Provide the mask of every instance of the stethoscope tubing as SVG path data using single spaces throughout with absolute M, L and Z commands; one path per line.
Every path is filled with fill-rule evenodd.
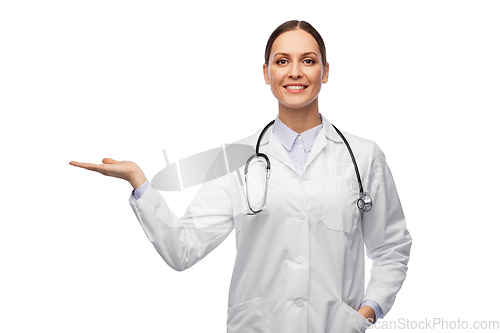
M 263 136 L 271 125 L 275 124 L 275 120 L 273 120 L 268 124 L 267 124 L 261 132 L 258 138 L 256 148 L 256 153 L 249 158 L 246 163 L 244 171 L 245 175 L 246 192 L 247 202 L 248 206 L 252 213 L 248 213 L 251 215 L 261 212 L 264 208 L 267 195 L 268 184 L 268 180 L 270 175 L 270 168 L 271 164 L 269 159 L 267 155 L 263 153 L 259 153 L 260 143 Z M 258 157 L 263 157 L 266 161 L 266 182 L 264 194 L 263 203 L 259 210 L 253 210 L 249 202 L 248 191 L 248 181 L 247 183 L 248 168 L 252 160 Z M 355 157 L 349 144 L 345 137 L 337 127 L 332 124 L 333 127 L 342 139 L 348 150 L 352 161 L 354 166 L 359 188 L 359 198 L 356 203 L 357 207 L 365 212 L 370 211 L 372 206 L 372 200 L 370 196 L 366 193 L 364 191 L 358 167 Z

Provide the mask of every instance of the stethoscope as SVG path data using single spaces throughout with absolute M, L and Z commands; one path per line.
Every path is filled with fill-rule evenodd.
M 265 203 L 267 195 L 268 188 L 268 184 L 270 173 L 270 161 L 267 155 L 263 153 L 259 153 L 260 144 L 262 137 L 269 127 L 274 124 L 275 120 L 273 120 L 263 129 L 258 138 L 256 148 L 256 153 L 249 158 L 246 163 L 244 173 L 245 171 L 245 181 L 247 205 L 251 212 L 247 215 L 254 215 L 260 212 L 265 209 Z M 266 162 L 266 178 L 264 194 L 261 206 L 258 210 L 253 210 L 251 206 L 249 201 L 248 188 L 248 182 L 247 178 L 248 174 L 248 168 L 250 163 L 253 159 L 259 157 L 263 157 Z M 334 128 L 343 140 L 350 154 L 355 170 L 358 182 L 359 188 L 359 197 L 356 204 L 359 209 L 363 210 L 363 212 L 369 212 L 372 207 L 372 200 L 370 196 L 365 192 L 364 192 L 362 183 L 357 164 L 353 153 L 346 139 L 342 133 L 332 124 Z

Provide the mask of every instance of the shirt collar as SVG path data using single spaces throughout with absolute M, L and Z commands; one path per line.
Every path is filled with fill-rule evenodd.
M 294 143 L 297 139 L 298 133 L 294 131 L 287 126 L 280 120 L 278 115 L 275 120 L 273 128 L 273 132 L 279 140 L 283 146 L 289 151 L 292 149 Z M 299 134 L 303 137 L 302 138 L 306 152 L 308 152 L 312 149 L 315 139 L 319 133 L 322 129 L 323 125 L 323 120 L 321 113 L 319 113 L 320 118 L 322 122 L 321 124 L 304 132 Z

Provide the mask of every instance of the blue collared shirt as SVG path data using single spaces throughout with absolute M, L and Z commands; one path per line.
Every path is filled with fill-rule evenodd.
M 275 120 L 273 131 L 274 135 L 278 138 L 292 162 L 298 173 L 302 172 L 317 135 L 319 134 L 323 127 L 323 122 L 319 125 L 299 134 L 288 127 L 280 120 L 278 115 Z M 369 306 L 374 310 L 375 316 L 374 324 L 379 318 L 383 318 L 383 312 L 379 304 L 372 300 L 365 300 L 360 306 L 360 308 L 365 305 Z M 142 185 L 132 192 L 135 200 L 139 199 L 149 185 L 149 181 L 147 179 Z M 321 114 L 319 114 L 321 121 L 322 119 Z
M 298 173 L 302 172 L 311 150 L 314 143 L 315 139 L 323 127 L 323 123 L 302 133 L 297 133 L 284 124 L 277 115 L 273 128 L 274 135 L 278 138 L 291 160 Z

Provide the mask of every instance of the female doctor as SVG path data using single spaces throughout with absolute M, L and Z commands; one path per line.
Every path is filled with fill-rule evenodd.
M 227 332 L 339 333 L 364 332 L 371 323 L 387 315 L 406 276 L 412 239 L 406 227 L 405 219 L 393 178 L 382 151 L 375 142 L 337 129 L 318 110 L 318 96 L 322 85 L 328 81 L 329 70 L 324 43 L 319 33 L 307 22 L 294 20 L 283 23 L 270 36 L 265 51 L 264 78 L 278 102 L 278 113 L 273 124 L 238 142 L 258 148 L 260 155 L 247 163 L 248 178 L 244 183 L 237 172 L 206 182 L 201 187 L 183 217 L 177 218 L 157 190 L 153 188 L 138 165 L 133 162 L 104 158 L 100 165 L 71 161 L 72 165 L 129 181 L 134 190 L 129 197 L 129 202 L 146 235 L 167 264 L 178 271 L 191 267 L 223 242 L 234 228 L 236 238 L 237 254 L 230 286 L 227 314 Z M 365 291 L 364 245 L 368 256 L 373 262 L 369 283 Z M 261 179 L 261 165 L 270 167 L 266 186 L 265 173 Z M 366 208 L 359 204 L 359 198 L 366 198 Z

